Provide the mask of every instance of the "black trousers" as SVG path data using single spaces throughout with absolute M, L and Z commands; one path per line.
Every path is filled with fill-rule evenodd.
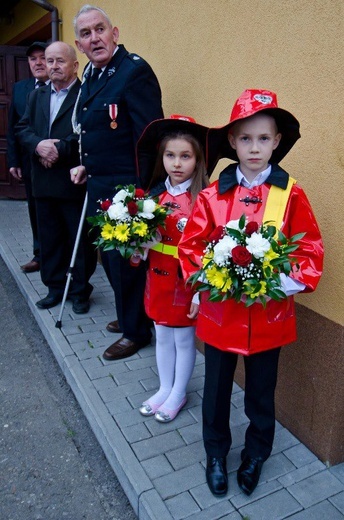
M 107 252 L 101 252 L 101 256 L 104 269 L 111 285 L 114 291 L 117 315 L 120 327 L 125 338 L 143 345 L 149 342 L 151 338 L 151 320 L 148 319 L 144 309 L 144 294 L 146 278 L 146 268 L 144 260 L 136 267 L 131 266 L 128 259 L 124 259 L 117 250 L 112 250 Z
M 50 198 L 36 198 L 38 232 L 41 250 L 40 256 L 41 262 L 41 274 L 42 282 L 49 288 L 49 294 L 60 295 L 64 292 L 67 272 L 70 265 L 83 205 L 83 200 L 70 200 Z M 88 233 L 88 226 L 85 222 L 77 253 L 73 270 L 72 281 L 70 285 L 69 294 L 72 298 L 76 296 L 87 299 L 91 292 L 92 288 L 88 282 L 95 269 L 97 260 L 95 248 L 91 243 Z
M 275 349 L 244 357 L 245 371 L 245 412 L 250 422 L 245 435 L 245 453 L 253 458 L 260 457 L 266 460 L 271 453 L 275 430 L 275 412 L 274 399 L 277 377 L 280 348 Z M 203 400 L 203 437 L 206 454 L 213 457 L 226 457 L 231 446 L 230 415 L 231 397 L 234 377 L 238 356 L 232 353 L 220 350 L 208 344 L 205 344 L 205 380 Z
M 23 177 L 25 188 L 27 200 L 30 223 L 32 232 L 33 240 L 33 260 L 40 262 L 40 249 L 38 235 L 37 217 L 36 210 L 36 203 L 32 193 L 32 186 L 30 173 L 26 173 Z

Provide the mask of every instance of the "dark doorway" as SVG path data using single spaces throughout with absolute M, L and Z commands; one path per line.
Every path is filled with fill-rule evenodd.
M 12 46 L 0 46 L 0 197 L 6 197 L 20 199 L 25 198 L 25 191 L 23 183 L 18 181 L 11 176 L 8 170 L 6 154 L 7 150 L 7 143 L 6 139 L 8 122 L 8 116 L 11 99 L 12 90 L 14 82 L 30 77 L 30 72 L 26 55 L 26 47 Z
M 19 34 L 16 35 L 4 45 L 0 46 L 0 198 L 26 199 L 24 185 L 12 177 L 8 170 L 7 159 L 7 142 L 6 138 L 8 123 L 8 116 L 12 93 L 13 84 L 18 81 L 30 77 L 30 71 L 27 60 L 26 54 L 26 50 L 29 45 L 35 41 L 51 41 L 51 13 L 47 13 L 36 22 Z

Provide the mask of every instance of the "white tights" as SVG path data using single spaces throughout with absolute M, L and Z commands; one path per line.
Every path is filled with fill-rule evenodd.
M 164 409 L 173 410 L 179 406 L 186 395 L 186 388 L 192 374 L 195 362 L 196 353 L 195 342 L 195 327 L 179 327 L 175 328 L 154 324 L 156 333 L 156 357 L 158 370 L 160 381 L 160 386 L 158 392 L 147 401 L 151 404 L 164 405 Z

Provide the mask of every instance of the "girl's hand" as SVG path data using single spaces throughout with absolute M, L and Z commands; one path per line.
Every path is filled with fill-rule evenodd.
M 188 313 L 187 316 L 190 319 L 195 319 L 197 317 L 199 309 L 199 305 L 195 303 L 191 303 L 189 315 Z

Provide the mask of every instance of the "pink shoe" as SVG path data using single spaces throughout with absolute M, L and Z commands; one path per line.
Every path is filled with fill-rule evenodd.
M 168 422 L 172 421 L 177 416 L 179 412 L 185 405 L 187 401 L 187 399 L 185 396 L 180 405 L 177 409 L 174 410 L 164 409 L 163 406 L 159 407 L 155 414 L 155 419 L 159 422 L 165 423 Z
M 139 411 L 142 415 L 146 416 L 150 416 L 155 415 L 158 409 L 163 403 L 153 404 L 149 403 L 149 399 L 148 401 L 144 402 L 139 409 Z

